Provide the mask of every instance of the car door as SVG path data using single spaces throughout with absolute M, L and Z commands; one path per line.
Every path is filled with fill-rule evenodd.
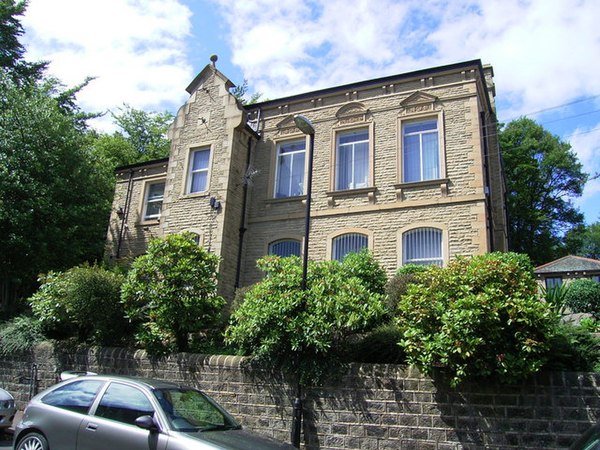
M 153 416 L 155 412 L 153 405 L 143 391 L 134 386 L 118 382 L 111 382 L 103 394 L 95 410 L 81 422 L 77 438 L 77 450 L 117 450 L 121 449 L 134 450 L 165 450 L 168 439 L 167 435 L 159 431 L 151 431 L 138 427 L 135 423 L 136 418 L 145 415 Z

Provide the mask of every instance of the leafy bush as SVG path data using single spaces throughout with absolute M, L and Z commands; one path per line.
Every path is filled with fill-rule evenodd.
M 447 268 L 430 267 L 423 275 L 419 283 L 410 284 L 406 294 L 401 297 L 398 306 L 397 324 L 403 332 L 402 346 L 407 354 L 408 362 L 416 365 L 426 372 L 437 366 L 444 366 L 451 376 L 451 383 L 455 385 L 470 377 L 496 376 L 500 381 L 512 381 L 538 370 L 546 360 L 548 348 L 547 342 L 555 330 L 556 317 L 545 302 L 539 301 L 536 294 L 537 290 L 530 261 L 527 256 L 513 253 L 494 253 L 468 258 L 459 258 L 451 262 Z
M 387 295 L 387 306 L 389 311 L 393 314 L 395 311 L 400 297 L 406 293 L 409 285 L 418 281 L 419 279 L 419 275 L 427 271 L 428 266 L 412 264 L 408 264 L 399 268 L 394 276 L 389 281 L 386 287 L 385 291 Z
M 157 356 L 163 355 L 176 351 L 189 351 L 191 333 L 205 333 L 218 323 L 221 310 L 225 303 L 224 299 L 217 295 L 217 270 L 220 259 L 196 244 L 191 233 L 169 235 L 163 239 L 155 239 L 150 242 L 147 253 L 134 261 L 122 290 L 122 299 L 127 315 L 137 327 L 136 336 L 138 343 L 144 347 L 150 355 Z
M 597 282 L 590 279 L 578 279 L 571 282 L 565 295 L 565 303 L 574 313 L 590 313 L 595 319 L 600 319 L 600 283 Z
M 377 261 L 372 256 L 368 250 L 363 250 L 359 252 L 351 252 L 346 255 L 343 261 L 344 270 L 349 276 L 356 277 L 360 280 L 371 293 L 384 294 L 387 281 L 387 276 L 385 271 Z
M 20 316 L 0 325 L 0 356 L 4 356 L 27 353 L 36 343 L 44 339 L 40 322 L 34 318 L 26 316 Z
M 362 336 L 355 342 L 350 345 L 347 357 L 349 361 L 365 363 L 375 363 L 402 364 L 406 363 L 406 354 L 398 344 L 402 338 L 402 332 L 395 324 L 383 324 Z
M 97 266 L 82 265 L 63 272 L 51 272 L 40 278 L 41 287 L 29 300 L 34 315 L 39 321 L 45 334 L 53 338 L 62 338 L 75 337 L 81 342 L 88 342 L 100 345 L 118 345 L 129 335 L 129 326 L 120 298 L 120 290 L 124 279 L 121 275 Z
M 551 357 L 544 367 L 551 370 L 585 371 L 600 371 L 600 339 L 591 334 L 584 326 L 574 326 L 570 324 L 560 324 L 557 328 L 555 335 L 549 340 L 550 352 Z
M 349 336 L 372 329 L 384 314 L 383 295 L 369 289 L 382 289 L 380 282 L 365 282 L 361 275 L 367 272 L 377 273 L 376 265 L 369 253 L 362 253 L 355 258 L 364 258 L 370 261 L 359 261 L 354 258 L 348 258 L 341 264 L 335 261 L 310 262 L 309 266 L 306 292 L 301 289 L 302 269 L 300 259 L 296 257 L 283 258 L 268 256 L 258 261 L 258 267 L 266 273 L 266 277 L 250 289 L 238 309 L 233 312 L 231 322 L 226 332 L 226 342 L 237 347 L 242 354 L 253 355 L 255 359 L 289 374 L 296 374 L 302 384 L 318 384 L 340 361 L 344 346 Z

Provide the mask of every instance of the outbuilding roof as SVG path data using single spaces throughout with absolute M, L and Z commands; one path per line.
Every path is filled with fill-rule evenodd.
M 600 272 L 600 262 L 599 260 L 583 257 L 573 255 L 569 255 L 536 267 L 533 271 L 537 274 L 560 273 L 569 272 Z

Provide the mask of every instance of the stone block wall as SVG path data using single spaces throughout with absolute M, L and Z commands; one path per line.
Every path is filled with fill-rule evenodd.
M 302 440 L 304 449 L 416 449 L 420 450 L 497 449 L 565 449 L 597 419 L 600 411 L 600 374 L 563 372 L 541 373 L 516 385 L 500 385 L 493 383 L 476 383 L 463 385 L 460 389 L 450 389 L 442 373 L 431 378 L 410 367 L 395 365 L 377 365 L 364 364 L 350 366 L 341 379 L 324 387 L 304 389 L 304 416 Z M 241 357 L 177 354 L 160 361 L 151 361 L 143 351 L 105 348 L 65 351 L 43 343 L 26 357 L 0 359 L 0 385 L 14 393 L 20 408 L 24 407 L 30 392 L 29 378 L 32 364 L 37 366 L 36 390 L 51 386 L 62 370 L 73 369 L 151 377 L 187 383 L 199 387 L 217 400 L 250 430 L 288 441 L 291 421 L 292 388 L 282 380 L 259 370 L 247 367 L 247 360 Z

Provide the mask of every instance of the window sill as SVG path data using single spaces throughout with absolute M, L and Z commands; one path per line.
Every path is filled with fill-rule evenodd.
M 270 198 L 266 200 L 266 204 L 267 208 L 272 207 L 270 206 L 280 204 L 301 203 L 305 203 L 306 195 L 302 195 L 300 196 L 281 197 L 275 198 Z
M 422 181 L 403 183 L 398 184 L 394 185 L 396 192 L 396 196 L 398 201 L 402 201 L 404 192 L 408 190 L 414 190 L 426 188 L 439 187 L 442 197 L 446 197 L 448 194 L 448 189 L 449 179 L 445 178 L 446 179 L 439 179 Z
M 370 187 L 353 189 L 334 191 L 327 192 L 326 194 L 328 198 L 328 203 L 330 207 L 335 206 L 335 200 L 339 198 L 356 197 L 363 196 L 367 196 L 370 203 L 375 203 L 375 193 L 377 189 L 374 185 Z

